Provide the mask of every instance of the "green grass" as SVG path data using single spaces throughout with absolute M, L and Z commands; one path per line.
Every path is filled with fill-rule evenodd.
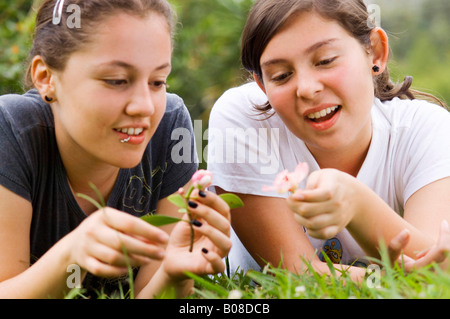
M 188 275 L 195 280 L 195 293 L 186 299 L 311 299 L 450 299 L 450 271 L 442 271 L 437 264 L 407 272 L 397 264 L 393 266 L 386 262 L 387 258 L 383 258 L 377 263 L 379 272 L 366 272 L 366 278 L 361 282 L 357 283 L 350 280 L 349 275 L 346 271 L 334 271 L 334 275 L 321 275 L 314 271 L 309 263 L 304 260 L 309 270 L 302 274 L 296 274 L 281 268 L 267 265 L 261 272 L 253 271 L 244 272 L 240 271 L 230 275 L 222 274 L 200 277 L 193 274 Z M 115 294 L 108 296 L 99 292 L 99 299 L 130 299 L 131 293 L 120 291 Z M 83 298 L 81 290 L 75 290 L 66 297 L 76 299 Z M 174 298 L 170 291 L 159 298 L 168 299 Z
M 250 271 L 245 274 L 237 273 L 231 278 L 224 276 L 204 277 L 202 278 L 192 275 L 196 282 L 196 290 L 194 295 L 188 298 L 223 299 L 238 297 L 242 299 L 446 299 L 450 298 L 450 273 L 442 271 L 438 266 L 433 265 L 407 273 L 399 266 L 387 266 L 382 263 L 380 269 L 380 276 L 376 277 L 375 273 L 367 273 L 366 277 L 361 283 L 356 283 L 350 280 L 348 273 L 329 275 L 321 275 L 311 269 L 303 275 L 292 273 L 284 269 L 268 266 L 261 272 Z

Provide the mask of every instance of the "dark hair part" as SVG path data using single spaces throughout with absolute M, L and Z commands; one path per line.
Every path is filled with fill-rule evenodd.
M 59 24 L 54 25 L 52 21 L 56 0 L 44 0 L 37 13 L 35 31 L 32 48 L 29 55 L 30 63 L 34 56 L 40 55 L 48 66 L 52 69 L 59 71 L 64 70 L 68 59 L 72 53 L 80 50 L 90 42 L 97 26 L 105 19 L 117 13 L 124 13 L 143 18 L 152 13 L 156 13 L 161 15 L 166 18 L 170 34 L 173 35 L 176 23 L 176 15 L 169 3 L 165 0 L 66 0 L 63 7 L 61 20 Z M 70 28 L 66 22 L 71 12 L 67 13 L 67 7 L 72 4 L 79 5 L 81 26 L 80 28 Z M 28 70 L 26 74 L 25 85 L 31 88 L 34 86 L 31 76 L 31 66 L 29 62 Z
M 369 50 L 371 46 L 370 35 L 375 26 L 375 22 L 370 20 L 369 14 L 366 6 L 362 0 L 259 0 L 252 7 L 242 34 L 241 51 L 241 60 L 243 67 L 254 74 L 262 81 L 262 73 L 260 61 L 262 55 L 269 42 L 291 16 L 300 12 L 316 12 L 324 17 L 338 22 L 346 31 L 360 42 L 363 47 Z M 417 91 L 411 89 L 412 77 L 406 77 L 403 83 L 397 84 L 391 80 L 387 66 L 384 72 L 374 77 L 374 95 L 382 101 L 390 100 L 396 97 L 403 99 L 413 99 L 417 96 L 422 96 L 445 107 L 445 103 L 430 94 Z M 267 103 L 256 108 L 263 113 L 271 110 L 271 104 Z

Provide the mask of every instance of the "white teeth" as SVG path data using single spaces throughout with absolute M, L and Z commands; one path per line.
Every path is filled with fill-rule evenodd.
M 123 129 L 118 129 L 116 130 L 125 134 L 132 135 L 136 135 L 134 136 L 140 135 L 143 131 L 145 129 L 141 128 L 121 128 Z
M 143 132 L 143 128 L 135 128 L 134 133 L 135 135 L 139 135 Z
M 338 107 L 339 106 L 334 106 L 323 110 L 322 111 L 309 114 L 308 117 L 310 119 L 319 119 L 326 116 L 327 115 L 335 111 Z

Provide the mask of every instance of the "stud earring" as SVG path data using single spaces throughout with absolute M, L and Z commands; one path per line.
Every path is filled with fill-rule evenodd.
M 53 99 L 47 96 L 45 96 L 45 100 L 48 102 L 51 102 Z
M 376 73 L 378 73 L 380 71 L 380 67 L 376 65 L 374 66 L 373 66 L 372 70 Z

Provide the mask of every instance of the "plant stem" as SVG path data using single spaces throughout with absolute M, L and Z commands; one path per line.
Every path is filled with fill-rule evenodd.
M 190 240 L 190 245 L 189 252 L 191 252 L 193 251 L 194 237 L 194 230 L 192 222 L 193 220 L 192 215 L 189 209 L 187 207 L 187 212 L 190 222 L 191 235 Z M 185 197 L 186 201 L 186 203 L 190 200 L 190 196 L 194 188 L 195 187 L 191 186 L 188 191 Z

